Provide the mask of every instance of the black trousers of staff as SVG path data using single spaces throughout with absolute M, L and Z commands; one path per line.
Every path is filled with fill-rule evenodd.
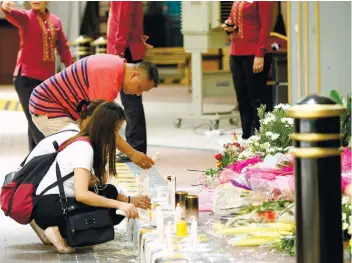
M 122 91 L 120 93 L 121 99 L 126 115 L 127 119 L 127 123 L 125 132 L 126 140 L 135 150 L 145 153 L 147 152 L 147 140 L 146 123 L 143 103 L 142 100 L 142 96 L 126 94 Z M 142 60 L 133 61 L 130 50 L 126 48 L 125 54 L 125 58 L 128 63 L 138 63 L 142 61 Z
M 270 93 L 267 88 L 267 82 L 272 60 L 272 54 L 266 54 L 264 58 L 264 68 L 262 72 L 258 73 L 253 73 L 253 69 L 254 55 L 242 56 L 230 56 L 230 65 L 237 98 L 243 133 L 242 138 L 246 139 L 250 137 L 254 134 L 256 128 L 258 130 L 260 125 L 257 110 L 262 104 L 267 105 L 267 109 L 271 109 L 270 100 Z
M 28 124 L 28 143 L 29 151 L 32 151 L 39 142 L 45 137 L 39 130 L 33 122 L 31 115 L 29 111 L 29 101 L 32 91 L 33 93 L 34 88 L 41 84 L 42 81 L 31 78 L 25 76 L 21 76 L 21 70 L 18 75 L 14 79 L 14 85 L 27 120 Z

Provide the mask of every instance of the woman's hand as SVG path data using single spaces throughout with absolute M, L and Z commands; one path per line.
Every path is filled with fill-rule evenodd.
M 141 208 L 145 210 L 150 209 L 151 205 L 151 201 L 149 197 L 147 196 L 131 196 L 130 199 L 132 201 L 129 201 L 137 207 L 137 208 Z
M 230 27 L 227 25 L 234 25 L 233 21 L 231 20 L 225 20 L 224 24 L 221 25 L 221 26 L 225 31 L 229 33 L 233 33 L 237 28 L 236 26 Z
M 10 1 L 3 1 L 1 6 L 4 11 L 11 13 L 11 12 L 13 9 L 14 2 Z
M 137 151 L 134 151 L 132 155 L 131 153 L 131 156 L 129 156 L 132 162 L 133 162 L 140 167 L 144 169 L 148 169 L 152 167 L 153 164 L 154 166 L 154 161 L 149 157 L 145 154 L 141 152 Z
M 254 58 L 253 69 L 253 73 L 259 73 L 263 71 L 264 67 L 264 58 L 262 57 L 256 57 Z
M 139 217 L 138 212 L 136 206 L 134 204 L 122 202 L 119 202 L 119 206 L 118 208 L 126 213 L 126 217 L 128 218 L 132 218 L 134 219 Z

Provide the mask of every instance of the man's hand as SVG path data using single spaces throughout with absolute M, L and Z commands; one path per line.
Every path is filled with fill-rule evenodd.
M 263 69 L 264 65 L 264 58 L 262 57 L 256 57 L 254 58 L 253 67 L 253 73 L 258 73 L 262 72 L 264 68 Z
M 11 1 L 3 1 L 1 6 L 4 11 L 11 13 L 12 9 L 13 11 L 13 6 L 15 3 Z
M 151 205 L 151 201 L 149 197 L 147 196 L 131 196 L 130 199 L 132 201 L 129 201 L 137 207 L 137 208 L 141 208 L 145 210 L 150 209 Z
M 231 20 L 225 20 L 224 24 L 221 25 L 221 26 L 225 31 L 229 33 L 233 33 L 237 28 L 236 26 L 230 27 L 227 25 L 234 25 L 234 22 Z
M 132 155 L 128 157 L 131 159 L 132 163 L 133 162 L 140 167 L 144 169 L 148 169 L 152 167 L 153 164 L 154 166 L 154 161 L 149 157 L 145 154 L 141 152 L 138 151 L 134 151 Z
M 152 48 L 154 47 L 146 42 L 149 38 L 149 36 L 145 35 L 142 36 L 142 41 L 145 47 L 145 48 L 149 49 L 147 48 Z

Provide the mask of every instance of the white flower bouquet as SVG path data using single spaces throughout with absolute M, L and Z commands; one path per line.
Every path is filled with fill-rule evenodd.
M 258 115 L 260 119 L 260 123 L 261 125 L 259 130 L 257 130 L 255 135 L 249 138 L 246 142 L 247 146 L 245 150 L 239 154 L 239 159 L 245 160 L 257 154 L 261 154 L 263 158 L 269 155 L 274 155 L 277 153 L 283 153 L 287 152 L 290 148 L 292 143 L 290 136 L 293 130 L 293 118 L 286 118 L 286 110 L 291 106 L 286 104 L 278 104 L 272 112 L 265 112 L 266 108 L 264 104 L 258 110 Z

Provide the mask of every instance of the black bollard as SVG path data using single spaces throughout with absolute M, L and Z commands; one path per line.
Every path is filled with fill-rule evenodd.
M 95 54 L 106 54 L 107 52 L 107 40 L 103 37 L 101 37 L 92 42 L 92 46 L 93 46 L 95 50 Z
M 341 201 L 341 150 L 340 115 L 345 111 L 344 107 L 337 105 L 329 98 L 313 95 L 305 98 L 286 112 L 288 116 L 294 118 L 294 132 L 291 137 L 294 142 L 294 148 L 292 152 L 294 156 L 296 209 L 296 243 L 297 263 L 343 263 L 343 241 Z
M 75 60 L 78 61 L 78 60 L 90 55 L 92 55 L 91 48 L 91 46 L 92 38 L 85 36 L 79 36 L 78 38 L 74 40 L 73 44 L 75 47 L 76 48 L 75 53 Z

